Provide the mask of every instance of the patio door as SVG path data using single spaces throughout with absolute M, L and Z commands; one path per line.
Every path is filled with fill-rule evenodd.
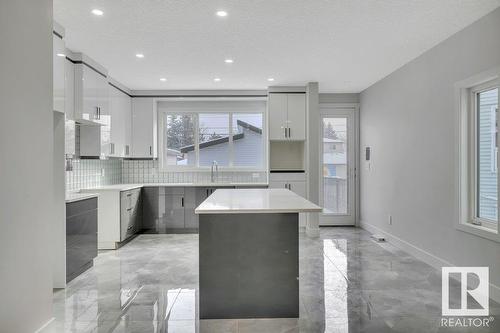
M 356 219 L 356 191 L 357 187 L 356 168 L 358 149 L 357 131 L 358 125 L 358 105 L 351 105 L 320 104 L 321 113 L 319 135 L 320 133 L 320 204 L 324 208 L 319 220 L 320 225 L 355 225 Z

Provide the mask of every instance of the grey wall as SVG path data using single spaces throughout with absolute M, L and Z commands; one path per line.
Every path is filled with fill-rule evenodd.
M 52 134 L 53 123 L 52 104 L 52 0 L 17 0 L 0 2 L 0 110 L 2 119 L 0 123 L 0 267 L 0 284 L 2 288 L 2 305 L 0 309 L 0 331 L 12 333 L 23 332 L 33 332 L 51 318 L 52 288 L 51 241 L 50 236 L 53 203 L 52 160 L 53 143 Z
M 428 259 L 433 256 L 456 265 L 465 266 L 490 266 L 490 282 L 500 287 L 500 244 L 492 241 L 459 231 L 454 226 L 457 213 L 456 191 L 458 187 L 455 176 L 456 159 L 454 83 L 500 65 L 500 8 L 448 39 L 362 92 L 361 97 L 361 150 L 366 146 L 372 146 L 372 167 L 370 172 L 362 158 L 361 165 L 361 224 L 368 228 L 374 226 L 398 238 L 409 246 L 413 245 L 428 252 Z M 393 215 L 393 225 L 388 224 L 389 214 Z
M 320 93 L 319 96 L 319 103 L 359 103 L 359 97 L 360 97 L 358 93 Z

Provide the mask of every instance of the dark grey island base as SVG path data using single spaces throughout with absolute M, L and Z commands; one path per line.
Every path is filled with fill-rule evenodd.
M 267 318 L 299 318 L 299 300 L 298 213 L 259 213 L 219 214 L 199 214 L 199 233 L 200 319 Z

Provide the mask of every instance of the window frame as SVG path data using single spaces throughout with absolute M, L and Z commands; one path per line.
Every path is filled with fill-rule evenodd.
M 478 217 L 478 167 L 478 153 L 477 149 L 478 139 L 478 108 L 478 103 L 477 96 L 481 92 L 496 88 L 500 89 L 500 67 L 499 67 L 459 82 L 455 84 L 458 115 L 457 131 L 458 153 L 457 169 L 458 187 L 458 217 L 455 225 L 458 230 L 464 231 L 481 237 L 500 242 L 499 225 L 499 221 L 494 222 L 488 219 Z M 500 176 L 497 176 L 497 191 L 500 191 Z M 497 204 L 497 216 L 500 216 L 500 205 Z M 499 163 L 497 154 L 497 164 Z
M 199 115 L 208 113 L 223 114 L 229 114 L 229 124 L 229 166 L 218 165 L 220 171 L 237 171 L 260 172 L 267 172 L 267 139 L 268 135 L 267 124 L 267 107 L 260 111 L 253 111 L 249 110 L 241 111 L 222 111 L 218 109 L 212 109 L 208 108 L 202 111 L 170 110 L 162 110 L 158 109 L 158 151 L 159 167 L 161 171 L 170 172 L 185 172 L 210 171 L 212 166 L 200 166 L 199 129 Z M 233 114 L 262 114 L 262 150 L 263 158 L 261 167 L 241 167 L 233 165 L 234 159 L 233 130 Z M 194 139 L 196 161 L 195 166 L 171 165 L 166 165 L 164 158 L 164 148 L 167 143 L 164 132 L 166 115 L 179 115 L 186 114 L 193 115 L 195 132 Z

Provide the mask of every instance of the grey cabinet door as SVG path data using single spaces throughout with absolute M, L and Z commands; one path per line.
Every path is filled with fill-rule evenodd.
M 194 187 L 186 187 L 184 191 L 185 195 L 184 205 L 185 213 L 185 228 L 192 229 L 197 229 L 199 225 L 198 220 L 198 215 L 195 214 L 195 209 L 199 204 L 197 198 L 198 193 L 198 189 Z
M 91 265 L 93 260 L 97 255 L 97 217 L 98 213 L 97 206 L 97 198 L 93 198 L 66 204 L 66 269 L 67 283 L 74 278 Z
M 168 194 L 170 195 L 159 196 L 159 220 L 157 226 L 157 230 L 160 232 L 164 232 L 168 229 L 180 229 L 185 227 L 184 222 L 184 196 L 177 194 Z
M 156 227 L 158 222 L 159 214 L 159 187 L 144 187 L 142 190 L 142 228 L 143 230 L 152 232 L 156 231 Z

